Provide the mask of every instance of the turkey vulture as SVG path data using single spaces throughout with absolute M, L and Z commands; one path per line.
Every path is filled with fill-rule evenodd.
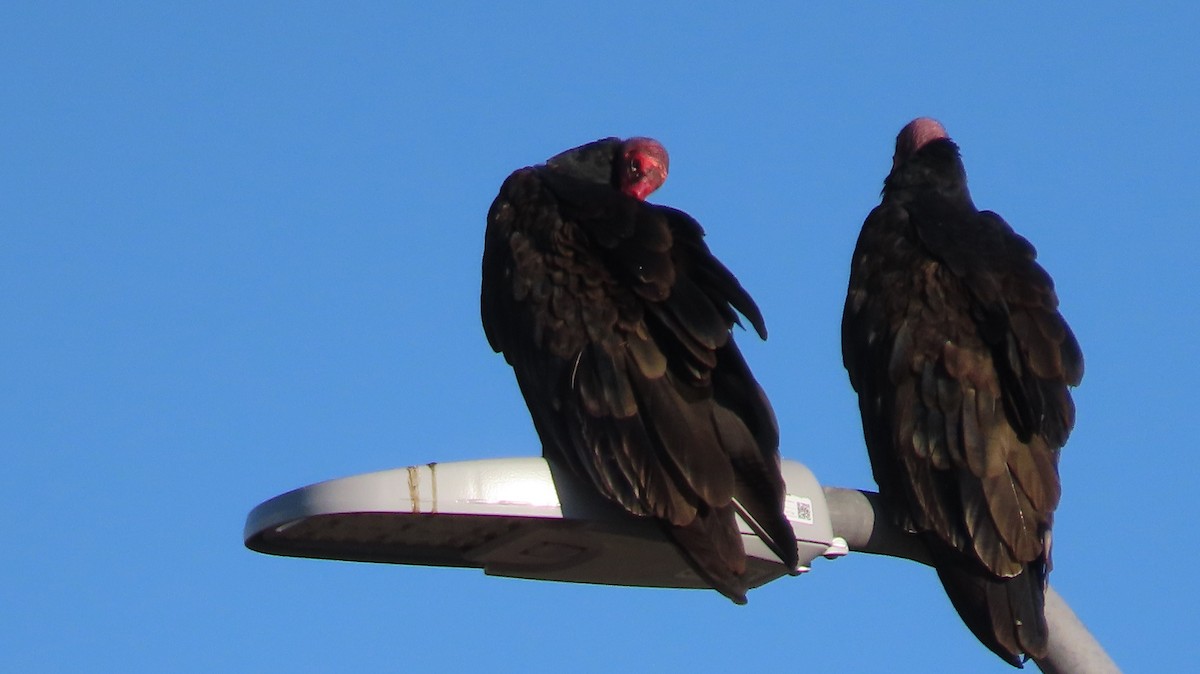
M 1068 388 L 1081 382 L 1084 361 L 1077 340 L 1059 312 L 1052 279 L 1035 260 L 1036 249 L 994 212 L 977 210 L 971 199 L 958 149 L 939 122 L 923 117 L 908 124 L 898 135 L 892 169 L 884 182 L 881 204 L 867 216 L 854 252 L 842 326 L 843 360 L 859 402 L 866 445 L 879 491 L 903 528 L 921 534 L 952 604 L 976 637 L 1004 660 L 1020 668 L 1022 657 L 1044 657 L 1047 643 L 1044 594 L 1049 569 L 1052 518 L 1060 496 L 1058 457 L 1074 423 L 1075 410 Z
M 635 515 L 655 518 L 701 579 L 737 603 L 746 603 L 746 558 L 734 515 L 739 513 L 790 570 L 799 564 L 795 535 L 783 512 L 785 487 L 779 465 L 778 430 L 772 408 L 732 339 L 731 330 L 739 311 L 765 340 L 766 332 L 760 310 L 728 269 L 709 252 L 701 226 L 685 212 L 643 201 L 667 179 L 668 159 L 665 149 L 655 140 L 606 138 L 564 152 L 539 165 L 518 170 L 507 177 L 489 211 L 482 264 L 481 315 L 488 342 L 512 367 L 548 459 L 563 463 L 605 497 Z

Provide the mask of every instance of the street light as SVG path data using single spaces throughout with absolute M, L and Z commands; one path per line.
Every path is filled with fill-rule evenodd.
M 331 480 L 289 491 L 264 502 L 250 511 L 244 529 L 245 546 L 258 552 L 286 556 L 419 565 L 482 568 L 486 574 L 540 580 L 673 588 L 707 588 L 654 521 L 633 516 L 605 500 L 554 463 L 533 457 L 427 464 Z M 927 564 L 927 555 L 917 539 L 891 526 L 877 493 L 821 486 L 810 471 L 797 461 L 783 460 L 781 470 L 786 483 L 785 512 L 797 539 L 802 573 L 816 557 L 836 558 L 853 551 L 900 557 Z M 1053 588 L 1047 588 L 1046 616 L 1050 631 L 1048 655 L 1036 663 L 1046 674 L 1119 672 L 1118 668 Z M 786 575 L 788 570 L 740 517 L 738 522 L 748 559 L 747 585 L 757 587 Z
M 580 485 L 568 471 L 539 457 L 428 464 L 332 480 L 293 490 L 262 503 L 249 514 L 244 534 L 247 547 L 267 554 L 390 563 L 483 568 L 486 574 L 544 580 L 638 586 L 685 588 L 707 588 L 653 520 L 635 517 Z M 845 546 L 834 538 L 824 494 L 810 470 L 789 460 L 783 470 L 788 487 L 787 512 L 799 543 L 801 565 L 817 557 L 845 554 Z M 747 582 L 756 588 L 787 573 L 787 569 L 739 517 L 739 526 L 748 557 Z

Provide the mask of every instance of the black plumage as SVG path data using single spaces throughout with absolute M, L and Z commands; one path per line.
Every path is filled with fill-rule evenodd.
M 958 148 L 936 121 L 923 118 L 911 122 L 898 136 L 892 171 L 885 180 L 882 201 L 867 217 L 854 252 L 842 326 L 843 358 L 859 400 L 866 443 L 879 490 L 903 526 L 920 534 L 929 548 L 942 583 L 964 622 L 983 643 L 1010 664 L 1021 666 L 1021 656 L 1045 656 L 1047 628 L 1044 616 L 1044 592 L 1050 565 L 1050 531 L 1060 492 L 1058 458 L 1076 417 L 1068 387 L 1080 384 L 1084 363 L 1078 343 L 1061 314 L 1051 278 L 1037 262 L 1035 249 L 995 213 L 977 210 L 970 197 Z
M 667 155 L 653 140 L 607 138 L 569 150 L 540 165 L 517 170 L 506 179 L 488 214 L 480 308 L 487 340 L 512 366 L 548 459 L 563 462 L 605 497 L 633 514 L 657 519 L 701 578 L 737 603 L 745 603 L 745 554 L 734 516 L 739 511 L 790 569 L 799 563 L 794 533 L 783 513 L 784 485 L 779 465 L 777 424 L 771 407 L 730 335 L 739 311 L 764 339 L 767 333 L 760 311 L 733 275 L 708 251 L 700 224 L 683 212 L 643 200 L 666 179 Z

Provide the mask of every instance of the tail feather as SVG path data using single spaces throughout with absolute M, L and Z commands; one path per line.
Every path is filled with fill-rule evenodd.
M 952 551 L 931 545 L 938 575 L 953 605 L 963 621 L 979 641 L 1011 665 L 1021 668 L 1024 659 L 1045 657 L 1049 632 L 1044 611 L 1045 574 L 1039 561 L 1027 565 L 1023 572 L 1011 578 L 995 577 L 971 561 Z
M 683 526 L 664 525 L 666 532 L 682 550 L 684 557 L 692 568 L 705 582 L 737 604 L 742 605 L 747 604 L 745 574 L 747 560 L 731 506 L 719 509 L 703 509 L 690 524 Z

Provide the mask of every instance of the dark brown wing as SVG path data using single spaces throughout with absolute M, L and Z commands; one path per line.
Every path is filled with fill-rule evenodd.
M 739 310 L 764 335 L 760 311 L 731 274 L 708 252 L 700 226 L 684 213 L 632 199 L 602 185 L 578 181 L 546 168 L 518 170 L 505 182 L 489 213 L 483 264 L 482 317 L 489 343 L 511 363 L 548 457 L 566 462 L 604 495 L 633 513 L 659 518 L 701 575 L 729 597 L 744 602 L 744 554 L 733 514 L 739 503 L 789 567 L 798 563 L 794 535 L 782 512 L 784 488 L 778 465 L 778 435 L 771 408 L 737 350 L 729 331 Z
M 974 212 L 938 213 L 936 217 L 885 202 L 867 218 L 855 252 L 843 322 L 843 357 L 860 400 L 865 437 L 879 488 L 910 529 L 927 533 L 944 583 L 960 614 L 981 640 L 1008 661 L 1018 664 L 1017 653 L 1042 654 L 1046 642 L 1041 592 L 1049 563 L 1049 533 L 1060 490 L 1056 461 L 1075 419 L 1068 386 L 1080 383 L 1083 365 L 1078 344 L 1058 311 L 1052 281 L 1035 260 L 1035 250 L 995 214 Z

